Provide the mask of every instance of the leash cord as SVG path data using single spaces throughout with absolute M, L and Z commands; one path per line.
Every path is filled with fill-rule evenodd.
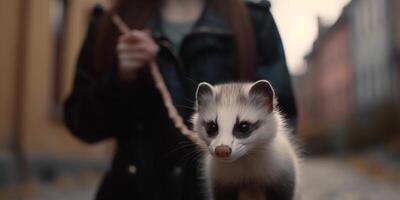
M 175 127 L 185 136 L 190 140 L 195 143 L 199 143 L 199 139 L 196 133 L 188 128 L 183 121 L 182 117 L 179 114 L 173 103 L 171 96 L 166 86 L 164 79 L 159 70 L 157 63 L 154 60 L 149 63 L 149 67 L 151 75 L 154 81 L 155 86 L 161 95 L 164 105 L 167 110 L 169 118 L 173 121 Z M 128 25 L 124 22 L 118 14 L 112 12 L 110 8 L 112 7 L 109 4 L 105 3 L 102 6 L 103 10 L 110 14 L 112 20 L 114 24 L 122 34 L 129 34 L 131 30 Z

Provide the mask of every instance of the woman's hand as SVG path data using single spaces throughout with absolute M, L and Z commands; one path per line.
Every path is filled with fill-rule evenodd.
M 159 47 L 153 39 L 149 31 L 144 31 L 134 30 L 127 34 L 121 35 L 118 42 L 117 49 L 117 54 L 119 62 L 118 73 L 119 80 L 128 81 L 135 79 L 138 71 L 146 66 L 150 62 L 155 58 L 159 50 Z

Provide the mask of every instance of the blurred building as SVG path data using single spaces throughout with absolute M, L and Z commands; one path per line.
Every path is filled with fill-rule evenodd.
M 81 42 L 86 30 L 86 24 L 94 0 L 42 0 L 38 1 L 22 0 L 14 0 L 12 1 L 0 1 L 0 22 L 2 29 L 0 33 L 0 64 L 2 73 L 0 73 L 0 160 L 0 185 L 14 182 L 19 178 L 33 177 L 50 178 L 64 170 L 81 168 L 78 166 L 102 166 L 108 157 L 109 143 L 90 147 L 83 144 L 71 136 L 65 128 L 61 118 L 62 103 L 70 89 L 74 71 L 75 59 L 80 48 Z
M 332 150 L 343 153 L 347 148 L 360 147 L 369 143 L 377 143 L 396 134 L 400 129 L 398 124 L 399 116 L 398 104 L 399 82 L 398 52 L 399 44 L 398 20 L 400 20 L 398 0 L 353 0 L 344 9 L 338 20 L 331 27 L 325 27 L 319 22 L 319 35 L 314 44 L 312 51 L 306 56 L 307 66 L 307 71 L 302 77 L 298 77 L 299 82 L 297 87 L 300 110 L 300 132 L 310 146 L 318 151 Z
M 359 145 L 372 142 L 377 143 L 383 140 L 391 137 L 399 132 L 399 111 L 397 108 L 397 97 L 400 87 L 396 84 L 399 82 L 398 69 L 396 65 L 396 21 L 400 20 L 398 11 L 394 5 L 399 3 L 399 0 L 353 0 L 348 7 L 351 17 L 350 17 L 352 40 L 352 61 L 354 64 L 355 77 L 354 75 L 354 91 L 355 97 L 353 101 L 356 106 L 355 110 L 354 120 L 352 124 L 352 134 L 355 136 L 353 140 L 357 139 Z
M 348 7 L 351 14 L 350 18 L 352 39 L 351 42 L 352 54 L 355 72 L 354 87 L 355 85 L 355 104 L 360 114 L 375 109 L 381 105 L 390 103 L 394 98 L 395 68 L 393 64 L 393 48 L 392 25 L 390 15 L 392 14 L 390 4 L 393 0 L 354 0 Z
M 302 124 L 302 129 L 305 134 L 312 132 L 307 130 L 322 130 L 318 133 L 329 134 L 326 138 L 332 141 L 331 135 L 335 136 L 342 133 L 348 119 L 348 115 L 352 108 L 352 95 L 350 90 L 352 83 L 352 66 L 350 55 L 350 35 L 348 23 L 348 17 L 347 13 L 343 13 L 336 23 L 330 27 L 325 27 L 319 19 L 318 21 L 319 35 L 313 46 L 313 50 L 306 57 L 308 68 L 308 72 L 303 78 L 303 88 L 299 90 L 303 95 L 300 99 L 300 105 L 306 106 L 302 112 L 300 112 L 300 124 Z M 341 145 L 339 142 L 331 144 L 334 145 Z M 314 146 L 319 144 L 309 144 Z
M 396 81 L 397 89 L 396 87 L 397 93 L 397 104 L 400 110 L 400 11 L 400 0 L 396 0 L 391 2 L 393 3 L 390 5 L 392 9 L 391 14 L 392 12 L 392 16 L 391 20 L 393 24 L 393 28 L 394 40 L 393 45 L 394 43 L 394 51 L 393 53 L 395 58 L 394 61 L 397 71 L 396 76 L 397 74 L 397 83 Z

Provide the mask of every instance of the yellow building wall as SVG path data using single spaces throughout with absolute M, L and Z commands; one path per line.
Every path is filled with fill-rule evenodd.
M 0 0 L 0 26 L 2 31 L 0 31 L 0 152 L 10 147 L 11 135 L 13 131 L 13 105 L 15 94 L 15 84 L 17 57 L 16 58 L 17 50 L 17 45 L 18 43 L 16 39 L 19 33 L 18 26 L 20 5 L 19 1 L 10 1 Z
M 26 44 L 23 44 L 27 55 L 23 58 L 17 54 L 19 15 L 21 0 L 6 1 L 0 0 L 0 21 L 2 29 L 8 31 L 0 31 L 0 64 L 1 68 L 0 79 L 0 94 L 1 98 L 0 107 L 0 148 L 8 149 L 12 130 L 14 97 L 15 93 L 16 59 L 27 59 L 24 73 L 17 75 L 25 79 L 24 86 L 22 118 L 23 152 L 30 158 L 40 155 L 41 156 L 61 158 L 65 157 L 86 159 L 107 160 L 111 150 L 111 142 L 105 142 L 95 145 L 88 145 L 84 144 L 72 136 L 64 126 L 63 122 L 51 116 L 50 110 L 52 102 L 53 82 L 53 68 L 55 49 L 53 44 L 54 38 L 51 27 L 50 11 L 49 7 L 52 0 L 29 1 L 29 10 L 27 20 Z M 86 30 L 87 20 L 93 5 L 94 0 L 69 0 L 68 17 L 64 39 L 63 54 L 64 59 L 63 86 L 62 94 L 65 99 L 70 90 L 75 69 L 75 62 Z
M 68 15 L 68 21 L 66 33 L 66 37 L 64 42 L 66 48 L 64 48 L 65 63 L 64 79 L 62 95 L 65 99 L 69 93 L 71 89 L 75 70 L 76 59 L 80 50 L 81 45 L 83 38 L 86 33 L 87 29 L 87 20 L 91 13 L 94 2 L 93 0 L 84 0 L 86 1 L 78 0 L 69 1 L 71 2 L 70 8 Z

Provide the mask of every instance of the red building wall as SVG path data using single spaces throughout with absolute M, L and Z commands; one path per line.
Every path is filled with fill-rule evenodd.
M 345 118 L 349 113 L 351 109 L 351 82 L 352 74 L 350 56 L 349 32 L 347 24 L 345 20 L 341 18 L 325 33 L 317 40 L 312 53 L 308 59 L 309 70 L 307 79 L 312 80 L 307 86 L 312 87 L 313 93 L 312 98 L 316 100 L 313 104 L 311 109 L 314 120 L 331 123 L 338 122 Z
M 395 56 L 395 60 L 397 71 L 397 101 L 400 108 L 400 11 L 400 0 L 393 0 L 393 9 L 392 14 L 393 12 L 393 16 L 394 36 Z

